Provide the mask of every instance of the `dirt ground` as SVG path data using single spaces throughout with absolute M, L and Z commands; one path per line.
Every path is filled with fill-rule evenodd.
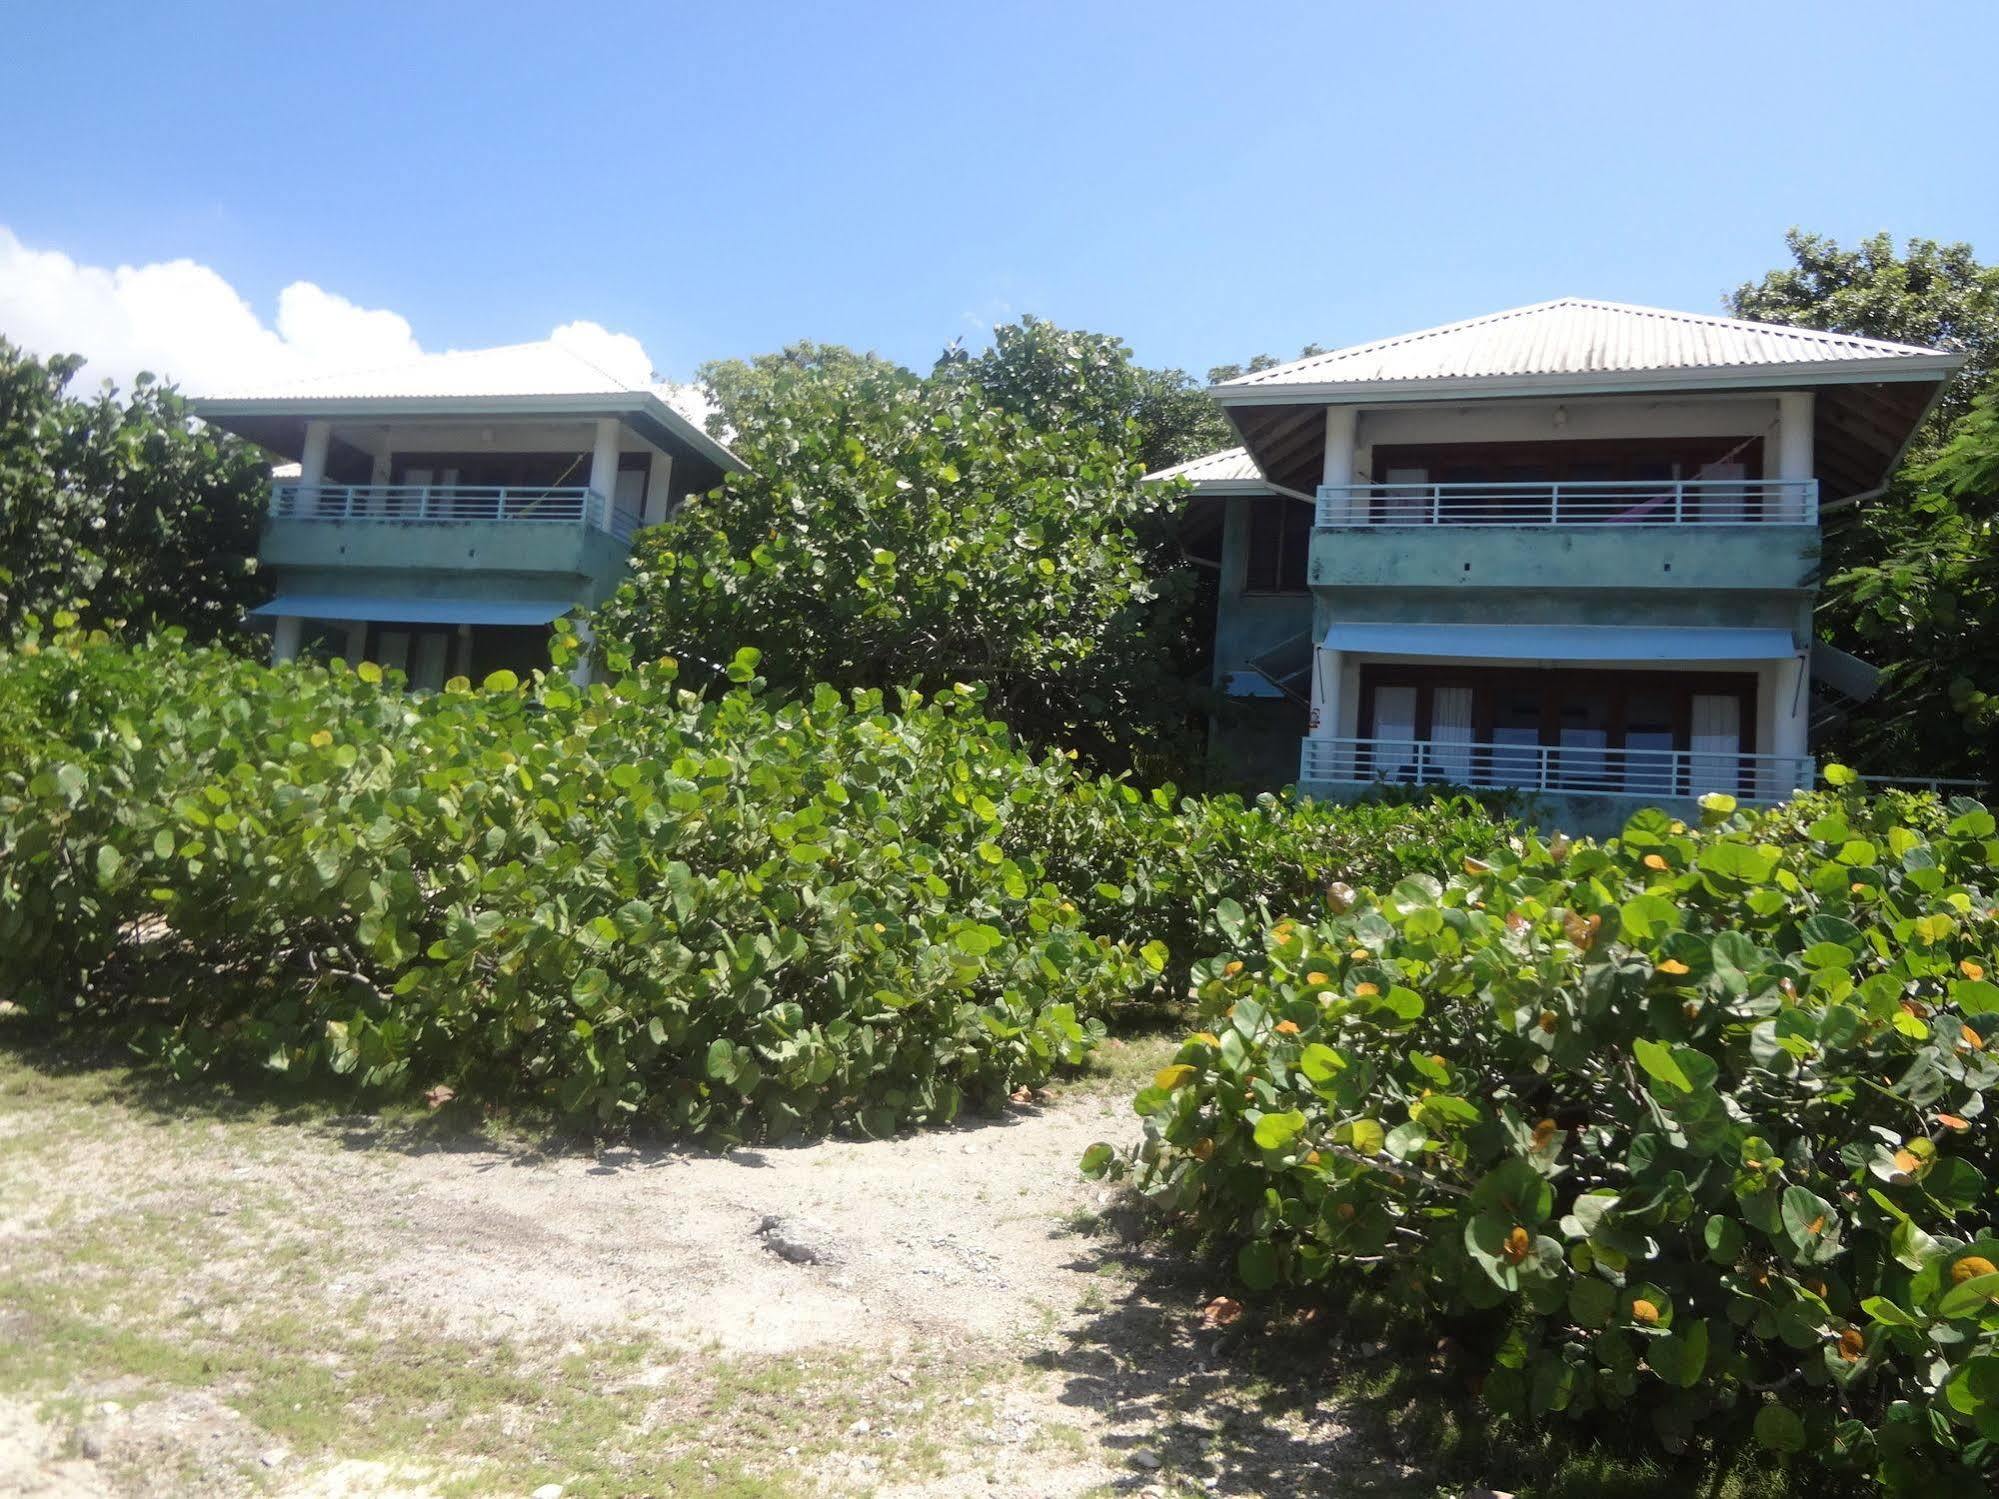
M 1124 1077 L 1073 1084 L 997 1119 L 894 1139 L 727 1152 L 549 1146 L 440 1119 L 337 1116 L 163 1093 L 122 1071 L 0 1051 L 0 1494 L 429 1499 L 452 1495 L 1147 1495 L 1431 1492 L 1386 1432 L 1307 1380 L 1276 1391 L 1240 1355 L 1244 1329 L 1202 1329 L 1198 1311 L 1222 1284 L 1196 1262 L 1146 1250 L 1113 1190 L 1082 1180 L 1075 1165 L 1087 1143 L 1132 1136 Z

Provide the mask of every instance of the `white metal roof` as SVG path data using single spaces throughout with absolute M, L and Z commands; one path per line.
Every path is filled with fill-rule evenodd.
M 1819 373 L 1835 378 L 1937 378 L 1962 362 L 1958 356 L 1930 349 L 1829 332 L 1581 298 L 1562 298 L 1323 353 L 1242 376 L 1213 388 L 1224 404 L 1263 392 L 1286 397 L 1313 391 L 1341 394 L 1385 387 L 1446 383 L 1530 386 L 1577 376 L 1624 383 L 1620 377 L 1723 371 L 1750 378 Z
M 1266 487 L 1263 475 L 1245 448 L 1239 446 L 1206 455 L 1145 475 L 1146 482 L 1183 478 L 1200 487 L 1227 485 L 1259 489 Z
M 196 414 L 228 425 L 228 417 L 323 411 L 334 415 L 387 410 L 407 414 L 521 414 L 615 412 L 648 415 L 723 469 L 741 469 L 740 459 L 703 429 L 687 395 L 671 386 L 627 382 L 564 343 L 549 340 L 482 349 L 448 352 L 367 370 L 314 375 L 236 392 L 202 397 L 189 402 Z

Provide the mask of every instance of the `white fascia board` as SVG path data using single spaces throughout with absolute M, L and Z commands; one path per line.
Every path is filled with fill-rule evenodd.
M 1844 362 L 1834 367 L 1821 363 L 1710 368 L 1679 373 L 1644 371 L 1512 376 L 1440 377 L 1393 381 L 1292 383 L 1260 386 L 1214 385 L 1205 392 L 1224 407 L 1328 403 L 1337 404 L 1443 401 L 1530 396 L 1577 398 L 1596 394 L 1673 393 L 1874 383 L 1946 381 L 1963 363 L 1961 355 L 1944 355 L 1919 359 L 1915 356 Z
M 420 419 L 431 417 L 570 418 L 616 415 L 645 415 L 724 469 L 741 471 L 746 467 L 739 457 L 657 397 L 647 392 L 590 394 L 532 394 L 508 396 L 394 396 L 238 398 L 195 398 L 188 405 L 196 416 L 213 421 L 249 416 L 295 416 L 333 420 Z

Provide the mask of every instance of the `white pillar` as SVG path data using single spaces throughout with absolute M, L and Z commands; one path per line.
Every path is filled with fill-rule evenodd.
M 1329 742 L 1340 736 L 1341 712 L 1342 658 L 1340 651 L 1316 648 L 1313 659 L 1310 714 L 1304 764 L 1300 774 L 1312 780 L 1327 781 L 1348 779 L 1343 770 L 1346 748 Z
M 575 633 L 578 651 L 571 663 L 568 675 L 571 682 L 580 687 L 588 685 L 592 679 L 592 668 L 591 647 L 594 642 L 594 634 L 588 622 L 580 619 L 575 622 Z
M 1770 477 L 1786 481 L 1808 481 L 1814 477 L 1814 395 L 1812 391 L 1780 392 L 1777 450 Z M 1787 488 L 1783 494 L 1784 513 L 1803 519 L 1817 517 L 1803 503 L 1804 489 L 1793 491 Z
M 1808 655 L 1802 654 L 1776 663 L 1766 678 L 1772 695 L 1770 753 L 1784 758 L 1770 767 L 1775 782 L 1769 794 L 1784 796 L 1801 783 L 1808 788 L 1813 777 L 1804 772 L 1803 762 L 1808 753 L 1809 707 Z
M 589 488 L 602 498 L 604 508 L 601 523 L 608 525 L 611 507 L 615 500 L 620 435 L 618 419 L 601 417 L 596 423 L 594 445 L 590 469 Z
M 671 455 L 655 450 L 651 456 L 643 510 L 643 524 L 656 526 L 667 518 L 673 460 Z
M 300 487 L 298 513 L 306 515 L 317 514 L 319 505 L 315 489 L 324 483 L 326 462 L 330 443 L 330 423 L 324 420 L 310 420 L 306 423 L 299 481 Z
M 1328 406 L 1325 415 L 1325 442 L 1321 483 L 1328 486 L 1350 486 L 1356 482 L 1355 467 L 1358 411 L 1353 406 Z M 1343 513 L 1351 512 L 1354 501 L 1349 497 L 1342 507 Z
M 274 621 L 274 629 L 272 659 L 274 665 L 294 660 L 298 656 L 302 641 L 302 616 L 277 616 Z

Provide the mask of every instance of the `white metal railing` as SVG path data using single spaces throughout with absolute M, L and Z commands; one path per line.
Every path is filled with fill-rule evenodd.
M 1300 781 L 1453 785 L 1481 789 L 1593 794 L 1639 797 L 1695 797 L 1719 790 L 1747 801 L 1780 801 L 1815 784 L 1815 766 L 1811 756 L 1758 754 L 1710 749 L 1622 749 L 1582 746 L 1369 738 L 1308 737 L 1301 742 Z
M 587 487 L 453 485 L 355 485 L 278 482 L 271 487 L 270 513 L 274 518 L 328 521 L 373 521 L 430 524 L 481 522 L 585 526 L 604 531 L 620 540 L 629 540 L 637 525 L 637 517 L 609 503 L 604 495 Z
M 1323 530 L 1385 525 L 1420 526 L 1700 525 L 1816 524 L 1818 516 L 1817 480 L 1669 479 L 1665 480 L 1361 484 L 1321 486 L 1317 492 L 1316 525 Z

